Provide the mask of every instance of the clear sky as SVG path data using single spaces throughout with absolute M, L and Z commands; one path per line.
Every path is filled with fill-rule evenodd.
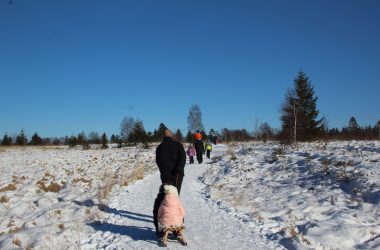
M 0 138 L 6 132 L 11 135 L 18 132 L 23 128 L 29 136 L 36 131 L 42 136 L 61 136 L 93 131 L 119 134 L 119 126 L 123 117 L 130 116 L 141 119 L 147 130 L 152 131 L 162 122 L 174 130 L 179 128 L 186 134 L 188 110 L 192 104 L 199 104 L 203 114 L 203 122 L 206 129 L 239 128 L 254 129 L 256 118 L 261 122 L 267 122 L 273 127 L 280 127 L 279 110 L 287 89 L 293 86 L 293 80 L 299 71 L 303 70 L 310 78 L 319 98 L 317 104 L 321 115 L 326 115 L 330 127 L 341 127 L 347 125 L 350 117 L 354 116 L 360 125 L 374 125 L 380 117 L 380 1 L 319 0 L 235 1 L 212 0 L 186 1 L 105 0 L 101 1 L 87 0 L 0 0 Z

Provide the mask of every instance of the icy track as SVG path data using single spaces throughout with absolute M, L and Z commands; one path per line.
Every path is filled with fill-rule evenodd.
M 181 199 L 186 210 L 185 223 L 186 227 L 185 234 L 188 242 L 188 246 L 183 246 L 174 240 L 170 240 L 167 249 L 273 249 L 283 248 L 255 234 L 250 226 L 236 219 L 232 214 L 221 209 L 216 205 L 211 203 L 202 193 L 203 184 L 198 180 L 203 173 L 209 160 L 205 160 L 204 164 L 187 164 L 185 168 L 185 176 L 182 187 L 181 194 Z M 112 195 L 106 211 L 109 217 L 101 222 L 92 222 L 90 225 L 94 228 L 95 232 L 87 239 L 83 239 L 81 243 L 81 249 L 166 249 L 157 245 L 152 216 L 153 205 L 160 183 L 159 174 L 155 173 L 136 183 L 123 189 L 119 189 Z M 214 147 L 214 155 L 221 154 L 225 151 L 226 147 L 222 145 Z

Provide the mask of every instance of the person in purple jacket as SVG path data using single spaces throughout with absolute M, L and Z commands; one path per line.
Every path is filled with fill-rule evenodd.
M 196 151 L 192 144 L 191 144 L 188 149 L 187 152 L 188 155 L 190 159 L 190 164 L 193 164 L 194 162 L 194 156 L 196 155 Z

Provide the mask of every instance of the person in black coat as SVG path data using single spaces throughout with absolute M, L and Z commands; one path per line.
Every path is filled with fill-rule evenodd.
M 194 145 L 195 145 L 197 160 L 200 165 L 203 161 L 203 155 L 205 151 L 203 141 L 200 139 L 196 139 Z
M 182 144 L 178 141 L 174 141 L 172 133 L 169 129 L 165 129 L 162 143 L 157 147 L 156 152 L 156 162 L 159 168 L 161 182 L 162 184 L 159 189 L 159 192 L 155 200 L 153 210 L 154 226 L 155 224 L 156 232 L 157 236 L 160 237 L 158 227 L 158 210 L 161 203 L 164 198 L 165 194 L 163 188 L 164 184 L 167 184 L 175 186 L 180 194 L 180 192 L 184 175 L 184 169 L 186 162 L 186 156 L 185 151 Z

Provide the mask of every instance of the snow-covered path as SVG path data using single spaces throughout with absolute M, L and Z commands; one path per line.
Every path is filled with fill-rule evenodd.
M 81 246 L 82 249 L 158 249 L 163 247 L 158 246 L 154 230 L 152 215 L 153 204 L 160 184 L 159 174 L 157 173 L 147 177 L 124 189 L 121 189 L 113 194 L 107 209 L 108 218 L 102 223 L 92 223 L 91 226 L 95 229 L 95 233 L 91 235 L 88 239 L 83 239 Z M 181 192 L 181 199 L 186 210 L 185 222 L 186 228 L 185 234 L 189 245 L 184 248 L 189 249 L 273 249 L 274 245 L 254 234 L 247 224 L 239 221 L 230 214 L 214 205 L 202 195 L 202 184 L 198 181 L 206 167 L 207 159 L 205 164 L 186 165 L 184 179 Z M 181 249 L 185 247 L 174 241 L 169 241 L 168 249 Z M 225 150 L 224 146 L 215 146 L 213 154 L 220 154 Z

